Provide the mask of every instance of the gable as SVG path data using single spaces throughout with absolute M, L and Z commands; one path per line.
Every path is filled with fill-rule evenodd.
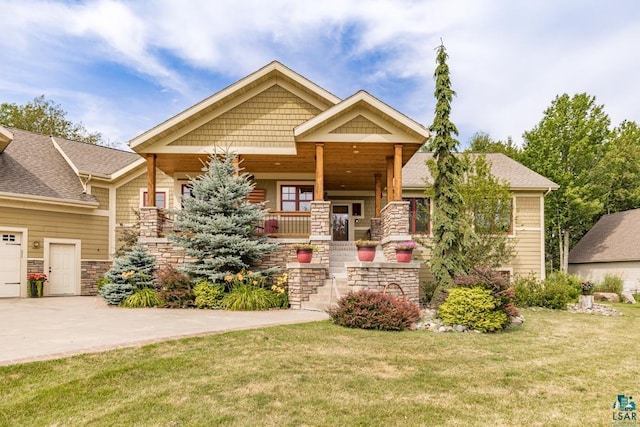
M 171 147 L 208 147 L 214 145 L 222 146 L 271 148 L 284 147 L 295 148 L 295 144 L 292 129 L 320 113 L 320 109 L 276 83 L 275 84 L 235 107 L 223 113 L 194 130 L 178 138 L 167 145 L 167 152 L 171 151 Z
M 385 129 L 372 121 L 361 115 L 358 116 L 344 124 L 329 132 L 335 134 L 390 134 L 390 132 Z

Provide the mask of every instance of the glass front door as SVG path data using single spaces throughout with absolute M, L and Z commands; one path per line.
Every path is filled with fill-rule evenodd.
M 332 205 L 332 237 L 333 241 L 349 241 L 349 205 Z

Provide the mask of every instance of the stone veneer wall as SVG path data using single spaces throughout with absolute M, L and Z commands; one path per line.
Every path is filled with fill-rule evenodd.
M 97 294 L 97 280 L 101 278 L 112 266 L 112 261 L 108 260 L 94 260 L 90 261 L 86 260 L 81 260 L 81 295 L 92 296 Z
M 301 309 L 302 302 L 309 300 L 309 296 L 317 292 L 317 288 L 323 285 L 327 272 L 327 266 L 321 264 L 311 263 L 307 264 L 295 263 L 290 263 L 286 266 L 289 277 L 288 282 L 289 302 L 292 309 Z
M 275 267 L 286 268 L 286 264 L 296 262 L 296 251 L 292 248 L 295 243 L 287 242 L 285 243 L 278 243 L 277 249 L 268 254 L 263 255 L 262 259 L 257 263 L 256 267 L 260 269 L 265 269 Z
M 383 292 L 387 286 L 387 293 L 400 297 L 402 293 L 398 287 L 400 287 L 404 293 L 405 298 L 409 301 L 418 304 L 419 302 L 419 281 L 418 276 L 420 265 L 419 263 L 394 263 L 386 262 L 382 263 L 374 262 L 351 262 L 346 264 L 349 291 L 356 291 L 365 289 L 378 292 Z
M 44 273 L 44 260 L 42 259 L 28 259 L 27 262 L 27 274 L 40 274 Z
M 156 260 L 157 264 L 156 267 L 158 272 L 168 267 L 172 268 L 176 268 L 186 261 L 186 256 L 181 252 L 181 248 L 177 246 L 166 237 L 158 237 L 154 238 L 150 237 L 140 237 L 139 242 L 142 247 L 146 248 L 150 255 L 152 255 Z
M 387 204 L 381 211 L 382 221 L 382 238 L 381 242 L 384 254 L 386 259 L 391 262 L 395 262 L 395 247 L 398 242 L 412 240 L 409 231 L 409 202 L 401 201 L 395 201 Z
M 370 240 L 379 241 L 381 241 L 383 237 L 383 233 L 382 220 L 381 218 L 372 218 L 371 220 L 370 229 L 371 231 Z
M 309 239 L 310 242 L 318 247 L 318 251 L 314 251 L 313 258 L 314 262 L 327 265 L 329 264 L 331 233 L 332 233 L 331 224 L 331 202 L 327 201 L 312 201 L 310 204 L 310 211 L 311 233 Z
M 162 209 L 157 207 L 142 207 L 140 210 L 140 237 L 147 238 L 156 238 L 161 236 L 164 217 L 164 213 Z

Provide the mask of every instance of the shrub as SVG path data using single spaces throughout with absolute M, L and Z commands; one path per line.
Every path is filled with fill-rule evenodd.
M 108 283 L 103 285 L 99 291 L 99 293 L 105 300 L 109 305 L 119 305 L 128 297 L 136 291 L 133 285 L 129 283 Z
M 446 325 L 460 325 L 486 332 L 493 332 L 504 328 L 509 324 L 509 319 L 506 313 L 498 308 L 498 301 L 492 296 L 490 291 L 481 287 L 474 287 L 470 288 L 462 287 L 451 289 L 447 298 L 443 304 L 439 307 L 438 315 Z
M 222 308 L 222 299 L 224 295 L 224 286 L 215 284 L 205 280 L 197 283 L 193 289 L 193 292 L 195 296 L 195 306 L 202 309 L 217 309 Z
M 623 279 L 619 275 L 611 274 L 606 274 L 604 277 L 602 282 L 597 284 L 595 288 L 595 292 L 605 292 L 616 293 L 620 297 L 622 297 L 622 294 L 624 283 Z
M 461 275 L 457 275 L 454 279 L 454 286 L 468 288 L 480 287 L 489 291 L 496 301 L 496 308 L 504 313 L 509 318 L 520 315 L 514 304 L 515 294 L 513 286 L 510 281 L 509 277 L 499 272 L 486 268 L 471 269 L 467 274 Z
M 122 301 L 121 306 L 131 308 L 135 308 L 154 307 L 159 306 L 161 302 L 158 297 L 157 291 L 151 288 L 145 288 L 136 291 L 132 294 Z
M 407 329 L 420 320 L 420 310 L 418 306 L 406 301 L 401 301 L 391 295 L 365 290 L 351 292 L 339 300 L 336 308 L 329 308 L 328 312 L 333 322 L 339 325 L 353 328 L 400 331 Z
M 239 284 L 241 285 L 234 286 L 232 290 L 223 297 L 222 303 L 225 308 L 229 310 L 238 311 L 266 310 L 276 305 L 276 298 L 274 293 L 261 287 L 245 284 Z
M 525 277 L 521 277 L 516 280 L 514 286 L 515 295 L 514 302 L 518 307 L 541 307 L 542 295 L 544 291 L 544 288 L 541 281 L 538 280 L 532 275 Z
M 187 308 L 195 306 L 195 297 L 190 279 L 183 273 L 171 268 L 167 268 L 160 272 L 158 279 L 158 283 L 160 288 L 158 295 L 161 301 L 161 306 L 165 308 Z
M 523 307 L 543 307 L 551 309 L 566 309 L 567 303 L 577 300 L 578 296 L 582 291 L 579 278 L 559 272 L 555 272 L 542 282 L 531 276 L 526 278 L 520 278 L 516 281 L 515 288 L 515 301 L 518 306 Z

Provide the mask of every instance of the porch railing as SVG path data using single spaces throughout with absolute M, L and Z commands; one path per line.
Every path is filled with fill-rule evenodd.
M 266 216 L 262 225 L 258 226 L 258 233 L 272 237 L 307 237 L 311 234 L 310 212 L 295 212 L 273 211 L 269 211 Z

